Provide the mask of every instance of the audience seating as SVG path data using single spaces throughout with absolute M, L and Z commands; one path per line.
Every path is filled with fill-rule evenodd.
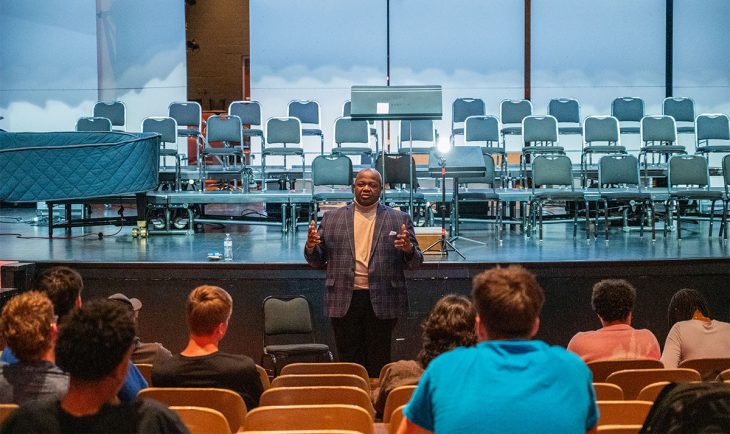
M 654 402 L 661 391 L 669 384 L 672 384 L 668 381 L 661 381 L 654 383 L 650 384 L 642 388 L 637 397 L 637 400 L 649 401 Z
M 590 362 L 587 365 L 592 373 L 594 383 L 595 382 L 604 382 L 609 375 L 614 372 L 627 369 L 647 369 L 662 368 L 664 367 L 661 361 L 649 359 L 618 359 L 614 360 L 602 360 Z
M 605 382 L 617 384 L 624 392 L 624 399 L 632 400 L 636 398 L 643 387 L 656 382 L 663 381 L 683 382 L 700 381 L 701 379 L 700 375 L 697 371 L 690 369 L 628 369 L 612 373 Z
M 725 369 L 727 370 L 722 371 L 719 376 L 722 381 L 730 381 L 730 369 Z
M 295 405 L 291 406 L 264 406 L 253 409 L 245 418 L 245 431 L 262 431 L 305 430 L 309 431 L 318 429 L 340 429 L 351 430 L 367 434 L 374 434 L 374 425 L 371 417 L 366 410 L 356 406 L 342 405 Z
M 140 391 L 137 397 L 153 399 L 169 406 L 191 406 L 211 408 L 220 412 L 224 415 L 227 421 L 231 432 L 237 432 L 243 424 L 247 411 L 246 405 L 240 395 L 228 389 L 208 388 L 164 388 L 150 387 Z
M 394 410 L 391 415 L 389 424 L 388 425 L 388 434 L 396 434 L 401 423 L 404 417 L 403 412 L 406 406 L 407 405 L 402 405 Z
M 602 425 L 597 427 L 597 432 L 603 434 L 638 434 L 642 428 L 642 424 L 637 424 L 633 425 Z
M 383 422 L 388 423 L 390 422 L 393 412 L 398 408 L 407 404 L 416 389 L 416 385 L 409 385 L 407 386 L 400 386 L 391 390 L 387 397 L 383 412 Z
M 260 406 L 306 405 L 317 405 L 332 404 L 353 405 L 358 406 L 364 409 L 374 418 L 375 412 L 368 393 L 358 387 L 342 386 L 313 386 L 311 387 L 274 387 L 267 390 L 263 393 L 260 399 Z
M 190 432 L 192 434 L 206 434 L 211 433 L 230 434 L 231 430 L 225 417 L 221 412 L 210 408 L 189 406 L 172 406 L 168 408 L 177 414 Z
M 147 382 L 149 386 L 152 386 L 151 375 L 152 370 L 153 366 L 152 364 L 140 363 L 139 364 L 135 364 L 135 365 L 138 369 Z
M 629 400 L 621 401 L 598 401 L 599 415 L 598 425 L 642 425 L 646 418 L 653 403 L 649 401 Z
M 594 381 L 593 385 L 595 392 L 596 401 L 620 400 L 624 400 L 624 394 L 622 389 L 618 385 L 610 383 L 595 383 Z
M 20 407 L 16 404 L 0 404 L 0 424 L 12 413 L 17 409 Z
M 275 377 L 271 383 L 271 387 L 301 387 L 324 386 L 342 386 L 357 387 L 369 394 L 369 384 L 359 376 L 348 374 L 303 374 L 301 375 L 282 375 Z
M 730 369 L 730 358 L 701 358 L 697 359 L 691 359 L 682 361 L 678 367 L 681 368 L 693 369 L 699 372 L 703 380 L 714 380 L 726 370 Z
M 269 376 L 267 371 L 261 366 L 256 364 L 256 368 L 262 383 L 263 389 L 264 390 L 268 390 L 271 386 L 271 384 Z
M 327 362 L 323 363 L 294 363 L 284 366 L 281 371 L 281 375 L 331 374 L 343 374 L 356 375 L 362 378 L 367 383 L 369 383 L 369 377 L 366 369 L 361 365 L 356 363 L 340 362 Z

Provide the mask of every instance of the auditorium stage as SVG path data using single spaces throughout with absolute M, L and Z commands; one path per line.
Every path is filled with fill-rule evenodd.
M 36 215 L 34 209 L 0 207 L 0 259 L 34 263 L 37 271 L 59 263 L 69 265 L 81 271 L 86 283 L 84 297 L 106 296 L 119 291 L 139 298 L 144 304 L 140 317 L 140 334 L 144 340 L 160 341 L 173 351 L 181 350 L 185 342 L 184 304 L 187 293 L 199 284 L 217 284 L 231 292 L 235 303 L 230 331 L 222 346 L 223 350 L 248 353 L 258 360 L 261 353 L 262 323 L 261 302 L 267 295 L 304 294 L 312 301 L 318 341 L 334 344 L 330 328 L 322 312 L 324 273 L 307 267 L 301 255 L 307 230 L 283 234 L 279 227 L 242 225 L 205 225 L 205 232 L 192 235 L 158 235 L 147 238 L 132 238 L 129 227 L 101 226 L 72 229 L 72 239 L 64 239 L 64 230 L 57 229 L 53 240 L 46 239 L 47 226 L 29 224 Z M 694 287 L 708 294 L 715 318 L 730 320 L 730 248 L 717 237 L 717 221 L 712 239 L 707 237 L 707 221 L 696 224 L 683 224 L 683 241 L 676 241 L 676 231 L 665 236 L 658 229 L 656 242 L 652 243 L 648 232 L 640 239 L 638 231 L 625 232 L 619 227 L 612 227 L 608 245 L 600 237 L 586 242 L 584 228 L 574 240 L 569 224 L 546 224 L 543 244 L 515 230 L 505 232 L 503 244 L 499 246 L 494 228 L 483 223 L 463 223 L 461 235 L 485 243 L 481 245 L 467 240 L 456 240 L 456 247 L 466 256 L 465 261 L 452 252 L 448 257 L 427 255 L 424 267 L 408 275 L 410 312 L 397 323 L 394 358 L 414 357 L 420 344 L 418 324 L 439 296 L 452 292 L 468 294 L 471 278 L 480 271 L 498 264 L 521 263 L 536 273 L 547 294 L 539 337 L 553 344 L 565 345 L 575 332 L 600 326 L 590 308 L 590 293 L 593 283 L 604 278 L 627 278 L 638 288 L 634 326 L 654 330 L 662 344 L 667 332 L 666 307 L 673 292 L 684 287 Z M 234 261 L 229 263 L 208 261 L 207 253 L 221 250 L 226 231 L 234 235 Z M 116 208 L 100 212 L 116 215 Z M 25 239 L 8 234 L 21 234 Z

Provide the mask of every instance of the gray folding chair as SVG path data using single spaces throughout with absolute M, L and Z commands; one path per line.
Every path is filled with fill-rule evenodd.
M 82 117 L 77 120 L 75 128 L 76 132 L 108 132 L 112 131 L 112 126 L 111 122 L 108 118 L 102 117 Z
M 662 106 L 662 114 L 673 117 L 677 125 L 677 134 L 688 133 L 694 133 L 695 129 L 694 125 L 695 117 L 694 101 L 690 98 L 682 97 L 669 97 L 664 99 Z
M 202 135 L 202 109 L 199 103 L 192 101 L 187 101 L 183 102 L 172 102 L 168 107 L 168 116 L 172 118 L 177 122 L 178 128 L 178 137 L 187 138 L 193 137 L 195 141 L 196 163 L 198 167 L 199 176 L 202 176 L 202 165 L 200 157 L 201 150 L 206 147 L 205 139 Z M 201 191 L 205 187 L 201 185 Z
M 498 242 L 502 243 L 502 234 L 501 230 L 502 222 L 502 211 L 503 205 L 496 190 L 496 172 L 493 154 L 486 152 L 483 146 L 482 151 L 485 172 L 484 177 L 470 178 L 459 178 L 459 184 L 475 183 L 488 184 L 490 189 L 478 191 L 471 191 L 459 192 L 456 198 L 460 202 L 494 202 L 495 206 L 493 207 L 495 214 L 494 222 L 497 230 L 497 238 Z
M 228 114 L 234 116 L 238 116 L 241 120 L 243 127 L 242 132 L 244 139 L 247 137 L 258 137 L 261 141 L 262 150 L 264 146 L 265 137 L 262 125 L 261 106 L 258 101 L 234 101 L 229 105 Z M 251 156 L 253 154 L 249 144 L 248 148 Z
M 167 117 L 148 117 L 143 120 L 141 128 L 141 132 L 152 132 L 160 134 L 161 140 L 160 156 L 164 163 L 165 157 L 172 157 L 175 162 L 175 171 L 174 186 L 177 191 L 181 191 L 181 182 L 180 178 L 181 164 L 181 156 L 178 152 L 176 141 L 177 141 L 177 123 L 173 118 Z M 165 148 L 168 143 L 172 144 L 173 148 Z
M 611 104 L 611 115 L 620 122 L 620 134 L 640 134 L 640 128 L 639 124 L 644 115 L 644 102 L 641 98 L 635 97 L 620 97 L 614 99 Z
M 531 102 L 528 100 L 503 100 L 500 104 L 500 117 L 502 125 L 500 132 L 502 136 L 502 142 L 506 147 L 505 136 L 508 135 L 522 135 L 522 122 L 525 117 L 532 115 L 533 108 Z
M 318 210 L 319 203 L 326 202 L 350 202 L 353 198 L 352 183 L 353 185 L 353 172 L 352 161 L 346 155 L 338 155 L 326 156 L 322 155 L 315 158 L 312 163 L 312 174 L 313 190 L 311 208 L 311 220 L 316 218 Z M 330 185 L 329 191 L 316 191 L 318 186 Z M 335 187 L 342 187 L 336 190 Z
M 546 203 L 558 201 L 569 201 L 575 204 L 573 223 L 573 237 L 577 237 L 577 224 L 578 204 L 582 202 L 585 206 L 586 212 L 586 240 L 590 235 L 588 229 L 589 221 L 587 213 L 588 207 L 582 190 L 576 191 L 574 186 L 572 174 L 572 163 L 569 157 L 562 155 L 537 155 L 532 162 L 532 195 L 530 202 L 531 221 L 539 220 L 539 242 L 543 241 L 543 208 Z
M 238 116 L 220 115 L 213 115 L 208 118 L 206 124 L 206 142 L 210 145 L 201 151 L 202 174 L 202 179 L 201 183 L 203 191 L 205 191 L 206 181 L 210 171 L 206 161 L 206 157 L 211 156 L 220 158 L 222 164 L 222 168 L 218 173 L 225 174 L 236 173 L 240 174 L 245 173 L 245 156 L 243 150 L 243 141 L 241 120 Z M 242 179 L 244 190 L 248 190 L 249 184 L 249 179 Z M 212 147 L 213 142 L 222 142 L 223 147 Z
M 430 154 L 431 150 L 435 147 L 438 139 L 438 134 L 435 128 L 435 123 L 431 120 L 405 120 L 399 122 L 398 154 Z M 411 142 L 414 143 L 411 149 Z
M 334 125 L 334 139 L 335 145 L 331 151 L 333 155 L 363 155 L 372 156 L 373 151 L 369 144 L 369 126 L 366 120 L 354 120 L 348 117 L 340 117 L 335 120 Z
M 668 208 L 672 203 L 676 211 L 677 233 L 678 240 L 682 240 L 681 229 L 681 206 L 683 201 L 695 200 L 700 201 L 711 201 L 709 232 L 708 236 L 712 237 L 712 232 L 715 204 L 717 200 L 723 201 L 723 192 L 710 189 L 710 181 L 708 163 L 705 157 L 697 155 L 675 155 L 670 158 L 668 164 L 668 186 L 669 198 L 667 204 Z
M 583 146 L 581 156 L 581 174 L 583 187 L 587 187 L 587 169 L 589 164 L 592 164 L 592 156 L 595 154 L 603 154 L 626 153 L 625 147 L 620 145 L 620 139 L 619 122 L 615 117 L 609 116 L 590 116 L 585 119 L 584 124 Z
M 500 178 L 503 187 L 506 186 L 507 178 L 507 161 L 506 150 L 503 143 L 500 145 L 499 121 L 495 116 L 485 115 L 480 116 L 470 116 L 465 119 L 464 126 L 465 143 L 468 145 L 475 144 L 482 146 L 482 150 L 485 155 L 498 156 L 500 167 Z
M 727 241 L 728 237 L 728 211 L 730 200 L 730 154 L 723 156 L 722 165 L 723 181 L 724 187 L 723 208 L 723 212 L 721 228 L 722 235 L 724 240 Z
M 374 126 L 374 121 L 370 120 L 368 121 L 369 127 L 369 134 L 374 138 L 375 144 L 375 149 L 377 154 L 379 147 L 379 142 L 377 130 Z M 343 104 L 342 117 L 351 117 L 351 100 L 346 100 Z
M 718 113 L 716 114 L 701 114 L 695 119 L 696 131 L 696 154 L 719 153 L 730 153 L 730 120 L 727 115 Z
M 524 182 L 527 178 L 527 165 L 531 156 L 547 154 L 564 154 L 564 148 L 558 145 L 558 122 L 553 116 L 545 115 L 531 115 L 525 117 L 522 122 L 522 139 L 523 145 L 520 157 L 520 162 L 521 178 Z
M 556 99 L 550 99 L 548 106 L 548 114 L 556 118 L 558 122 L 558 132 L 562 135 L 579 135 L 583 134 L 583 127 L 581 126 L 580 105 L 577 100 L 568 98 L 558 98 Z
M 659 115 L 661 116 L 645 116 L 641 119 L 640 126 L 640 135 L 642 144 L 639 155 L 639 161 L 644 158 L 644 174 L 648 179 L 648 155 L 652 154 L 652 164 L 659 164 L 661 161 L 655 161 L 655 156 L 663 156 L 667 159 L 674 154 L 682 154 L 686 153 L 685 147 L 677 144 L 677 138 L 676 125 L 674 119 L 670 116 Z
M 324 154 L 324 136 L 321 127 L 321 120 L 320 107 L 318 102 L 313 100 L 293 100 L 288 103 L 287 112 L 287 116 L 299 119 L 301 126 L 301 136 L 319 136 L 321 144 L 321 154 Z
M 110 120 L 113 127 L 121 127 L 118 131 L 124 131 L 126 123 L 126 106 L 120 101 L 105 102 L 101 101 L 95 104 L 93 110 L 93 117 L 104 117 Z
M 267 120 L 266 125 L 266 140 L 264 148 L 262 150 L 262 180 L 263 188 L 266 189 L 266 158 L 269 156 L 282 156 L 284 159 L 284 169 L 286 172 L 286 156 L 297 156 L 301 157 L 302 167 L 302 179 L 304 178 L 305 162 L 305 158 L 304 151 L 302 147 L 302 132 L 301 123 L 299 119 L 295 117 L 272 117 Z
M 468 117 L 475 116 L 482 116 L 486 114 L 486 107 L 484 101 L 478 98 L 456 98 L 452 104 L 452 110 L 451 133 L 450 140 L 453 146 L 456 135 L 465 135 L 465 122 Z

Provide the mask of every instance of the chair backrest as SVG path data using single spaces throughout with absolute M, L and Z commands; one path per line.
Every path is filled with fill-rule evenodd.
M 584 142 L 587 146 L 594 142 L 605 142 L 611 144 L 618 144 L 620 141 L 619 121 L 613 116 L 588 116 L 584 121 Z
M 641 187 L 639 165 L 639 161 L 635 156 L 627 154 L 609 154 L 600 158 L 598 165 L 598 185 L 599 189 L 608 185 L 620 185 Z
M 406 405 L 402 405 L 393 411 L 390 417 L 390 421 L 388 427 L 388 434 L 396 434 L 404 416 L 403 413 Z
M 101 101 L 95 104 L 93 110 L 93 117 L 104 117 L 109 119 L 113 126 L 124 126 L 126 123 L 126 106 L 120 101 L 105 102 Z
M 400 121 L 400 133 L 399 138 L 401 147 L 407 146 L 407 142 L 409 142 L 412 135 L 413 141 L 423 141 L 435 143 L 436 138 L 435 135 L 435 125 L 433 120 L 413 120 L 411 121 Z
M 558 141 L 558 123 L 555 117 L 548 115 L 531 115 L 525 117 L 522 122 L 522 134 L 524 143 L 541 142 L 550 142 L 554 143 Z
M 338 156 L 324 155 L 316 156 L 312 163 L 312 177 L 314 186 L 323 185 L 328 185 L 351 186 L 353 183 L 353 175 L 352 160 L 346 156 L 342 155 Z
M 135 363 L 135 365 L 139 371 L 140 373 L 144 378 L 149 386 L 153 386 L 151 379 L 151 374 L 153 366 L 152 364 L 142 363 Z
M 668 186 L 670 191 L 679 186 L 695 186 L 701 188 L 709 188 L 710 181 L 708 163 L 705 157 L 698 155 L 674 155 L 669 159 L 668 168 Z
M 243 424 L 247 411 L 246 405 L 240 395 L 228 389 L 210 388 L 167 388 L 150 387 L 141 390 L 138 395 L 139 398 L 146 398 L 153 399 L 169 406 L 191 406 L 211 408 L 220 412 L 224 415 L 228 423 L 231 432 L 237 432 Z
M 699 372 L 703 380 L 715 380 L 720 374 L 722 372 L 730 368 L 730 358 L 700 358 L 696 359 L 691 359 L 685 360 L 679 363 L 678 368 L 684 368 L 693 369 Z
M 293 100 L 288 103 L 287 116 L 299 119 L 302 124 L 320 125 L 320 107 L 318 102 L 313 100 Z
M 264 337 L 287 334 L 311 334 L 313 331 L 310 303 L 305 297 L 300 295 L 291 297 L 278 297 L 270 296 L 265 298 L 262 305 L 264 320 Z
M 594 382 L 593 385 L 595 393 L 595 398 L 597 401 L 616 400 L 623 400 L 623 390 L 618 386 L 614 384 L 610 383 L 605 383 L 601 382 L 597 383 Z
M 228 115 L 237 116 L 240 118 L 243 125 L 249 125 L 250 127 L 261 126 L 262 123 L 261 106 L 258 101 L 232 101 L 228 109 Z
M 642 142 L 665 142 L 671 144 L 677 141 L 676 123 L 671 116 L 659 115 L 661 116 L 644 116 L 640 122 L 640 133 Z
M 108 132 L 112 130 L 112 125 L 111 121 L 107 118 L 103 117 L 82 117 L 77 120 L 75 128 L 76 131 L 81 132 Z
M 662 114 L 665 115 L 671 116 L 678 122 L 694 122 L 695 116 L 694 102 L 691 98 L 683 97 L 668 97 L 664 99 L 662 107 Z
M 350 117 L 351 115 L 351 100 L 346 100 L 343 104 L 342 113 L 342 117 Z
M 524 118 L 531 115 L 533 110 L 531 101 L 522 99 L 524 100 L 503 100 L 500 104 L 500 117 L 502 124 L 521 124 Z
M 637 434 L 641 431 L 642 425 L 640 424 L 621 424 L 619 425 L 602 425 L 597 427 L 597 432 L 603 434 Z
M 270 379 L 268 373 L 265 368 L 257 364 L 256 367 L 258 373 L 263 387 L 263 390 L 268 390 L 271 386 L 271 384 Z
M 337 145 L 348 143 L 368 144 L 370 136 L 368 123 L 364 120 L 354 120 L 348 117 L 340 117 L 335 120 L 334 127 L 334 140 Z
M 222 115 L 213 115 L 208 118 L 206 122 L 206 139 L 208 143 L 215 142 L 242 143 L 243 141 L 241 120 L 238 116 Z
M 644 423 L 653 403 L 649 401 L 629 400 L 622 400 L 620 401 L 598 401 L 599 415 L 598 425 L 641 425 Z
M 245 423 L 245 431 L 276 431 L 307 430 L 338 429 L 351 430 L 367 434 L 374 434 L 374 425 L 370 414 L 360 407 L 347 405 L 328 405 L 261 406 L 248 413 Z
M 479 98 L 456 98 L 452 104 L 452 131 L 455 124 L 464 122 L 469 116 L 480 116 L 486 114 L 486 109 L 484 101 Z
M 230 434 L 231 430 L 225 417 L 221 412 L 210 408 L 191 406 L 170 406 L 169 408 L 178 415 L 183 423 L 191 434 L 202 434 L 215 433 Z
M 711 114 L 706 113 L 698 115 L 695 121 L 697 141 L 722 140 L 730 140 L 730 118 L 726 115 L 721 113 Z
M 667 381 L 659 381 L 661 382 L 652 383 L 642 388 L 637 397 L 637 400 L 641 400 L 654 402 L 659 394 L 666 386 L 671 383 Z
M 388 184 L 397 184 L 416 185 L 416 167 L 415 160 L 409 155 L 401 155 L 395 156 L 387 155 L 384 160 L 382 154 L 379 154 L 375 163 L 374 168 L 384 175 L 384 182 Z M 412 173 L 411 183 L 409 181 L 409 172 Z M 409 170 L 409 161 L 412 167 Z M 386 168 L 383 170 L 383 165 Z
M 168 107 L 168 115 L 174 119 L 175 119 L 179 127 L 193 127 L 200 130 L 202 122 L 202 109 L 199 103 L 192 101 L 186 101 L 184 102 L 173 102 Z
M 369 378 L 367 370 L 361 365 L 356 363 L 342 362 L 326 362 L 324 363 L 292 363 L 283 367 L 280 373 L 282 375 L 331 374 L 346 374 L 359 376 L 367 383 L 369 383 Z
M 299 374 L 295 375 L 280 375 L 274 378 L 271 383 L 272 388 L 277 387 L 303 387 L 326 386 L 338 386 L 357 387 L 369 393 L 369 384 L 359 376 L 350 374 Z
M 617 385 L 623 389 L 625 399 L 636 399 L 639 393 L 645 386 L 656 382 L 663 381 L 683 382 L 700 381 L 701 377 L 697 371 L 689 369 L 666 369 L 628 369 L 615 372 L 609 375 L 606 381 Z
M 730 154 L 723 156 L 722 163 L 722 169 L 724 184 L 725 191 L 727 196 L 730 185 Z
M 548 114 L 556 118 L 558 122 L 567 123 L 580 123 L 580 105 L 577 100 L 569 98 L 558 98 L 549 100 L 548 109 Z
M 352 405 L 360 407 L 364 409 L 374 418 L 375 412 L 369 394 L 360 388 L 348 386 L 312 386 L 308 387 L 274 387 L 267 390 L 260 396 L 260 406 L 303 405 L 318 405 L 333 404 Z
M 161 135 L 161 142 L 166 143 L 175 143 L 177 140 L 177 123 L 172 117 L 148 117 L 143 120 L 141 130 L 143 132 L 154 132 Z
M 391 421 L 392 413 L 398 408 L 408 403 L 416 388 L 415 384 L 397 387 L 391 390 L 387 397 L 383 412 L 383 422 L 388 423 Z
M 302 130 L 300 119 L 293 117 L 272 117 L 267 120 L 266 127 L 266 144 L 301 144 Z
M 499 145 L 499 120 L 494 116 L 484 115 L 482 116 L 470 116 L 465 119 L 465 143 L 476 142 L 484 142 L 489 146 L 496 144 Z
M 611 104 L 611 115 L 621 122 L 627 121 L 630 122 L 640 122 L 644 115 L 644 103 L 643 99 L 636 97 L 618 97 L 613 100 Z
M 540 155 L 535 157 L 532 163 L 532 168 L 533 192 L 536 187 L 543 186 L 569 186 L 573 189 L 572 164 L 570 158 L 564 155 Z
M 604 382 L 610 374 L 621 370 L 632 369 L 641 369 L 662 368 L 664 367 L 661 361 L 650 359 L 617 359 L 615 360 L 600 360 L 587 363 L 587 365 L 591 371 L 594 382 Z
M 20 407 L 16 404 L 0 404 L 0 424 L 2 424 L 9 415 L 19 408 Z

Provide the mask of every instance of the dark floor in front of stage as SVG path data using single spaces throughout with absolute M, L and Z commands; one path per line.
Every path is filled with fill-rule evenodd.
M 304 226 L 294 234 L 283 234 L 278 226 L 228 225 L 205 225 L 205 232 L 189 235 L 157 235 L 144 239 L 131 237 L 131 227 L 99 226 L 73 229 L 71 235 L 82 237 L 64 240 L 67 235 L 63 229 L 56 229 L 52 240 L 47 239 L 47 226 L 32 222 L 36 214 L 35 209 L 6 207 L 0 209 L 0 260 L 10 260 L 52 262 L 168 262 L 183 263 L 208 262 L 207 254 L 214 251 L 222 252 L 224 233 L 229 232 L 234 235 L 234 262 L 253 263 L 304 263 L 302 252 L 307 230 Z M 572 238 L 572 225 L 562 223 L 545 225 L 544 243 L 540 244 L 535 236 L 527 238 L 515 230 L 505 232 L 502 245 L 498 245 L 495 227 L 481 223 L 463 223 L 461 235 L 485 243 L 481 245 L 467 240 L 458 240 L 454 243 L 469 262 L 505 263 L 512 262 L 611 261 L 633 261 L 730 257 L 730 248 L 717 235 L 718 221 L 715 225 L 713 238 L 707 238 L 708 222 L 683 224 L 683 240 L 678 242 L 674 231 L 664 237 L 660 229 L 653 244 L 647 231 L 642 239 L 637 231 L 625 232 L 619 227 L 612 227 L 608 244 L 604 243 L 602 231 L 597 239 L 586 242 L 584 228 L 579 229 L 577 238 Z M 437 255 L 427 255 L 427 261 L 464 261 L 452 252 L 447 258 Z M 93 212 L 116 216 L 116 208 L 106 210 L 101 206 Z M 97 235 L 100 231 L 105 235 L 100 239 Z M 13 234 L 19 234 L 26 238 L 19 238 Z

